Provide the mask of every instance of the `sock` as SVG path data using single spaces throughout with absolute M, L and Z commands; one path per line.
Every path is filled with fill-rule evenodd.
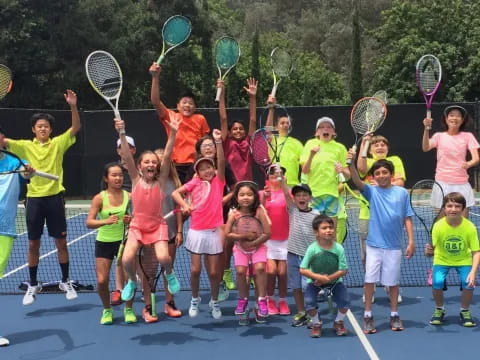
M 286 302 L 286 299 L 284 298 L 279 298 L 279 302 L 283 302 L 281 301 Z
M 267 298 L 263 297 L 258 297 L 258 301 L 261 301 Z
M 318 315 L 318 312 L 316 312 L 315 315 L 311 316 L 311 317 L 313 324 L 320 324 L 321 322 Z
M 69 262 L 65 262 L 67 263 L 61 263 L 59 264 L 61 268 L 62 278 L 62 282 L 64 282 L 68 281 L 69 275 Z
M 460 311 L 462 312 L 464 311 L 468 311 L 470 310 L 462 307 L 461 307 Z
M 399 316 L 399 315 L 398 311 L 394 311 L 396 312 L 392 311 L 391 313 L 391 317 L 398 316 Z
M 30 285 L 33 286 L 34 286 L 38 285 L 37 276 L 37 274 L 38 266 L 32 266 L 30 267 L 29 267 Z
M 343 321 L 346 315 L 346 313 L 344 314 L 339 311 L 338 311 L 335 321 L 336 322 Z
M 364 313 L 364 317 L 372 317 L 372 312 L 370 311 L 365 311 Z
M 441 307 L 437 306 L 436 309 L 443 310 L 445 310 L 445 307 L 443 306 L 439 306 Z

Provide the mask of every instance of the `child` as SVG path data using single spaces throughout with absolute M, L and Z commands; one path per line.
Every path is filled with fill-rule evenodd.
M 300 274 L 300 265 L 305 255 L 307 248 L 315 240 L 315 235 L 312 226 L 312 221 L 318 215 L 309 206 L 311 199 L 312 192 L 308 185 L 304 184 L 299 184 L 292 187 L 291 192 L 291 198 L 285 179 L 282 184 L 282 188 L 287 203 L 289 218 L 289 229 L 287 250 L 288 284 L 293 292 L 293 296 L 297 309 L 297 314 L 293 316 L 292 326 L 297 327 L 307 324 L 308 320 L 305 310 L 303 289 L 305 288 L 304 280 Z
M 370 215 L 368 235 L 366 241 L 366 268 L 364 289 L 365 289 L 364 333 L 369 334 L 376 333 L 371 307 L 375 283 L 379 281 L 385 286 L 389 286 L 390 312 L 390 326 L 393 331 L 400 331 L 404 329 L 398 313 L 398 287 L 400 275 L 401 249 L 401 241 L 403 237 L 403 226 L 407 230 L 408 243 L 405 253 L 407 260 L 413 256 L 415 248 L 414 243 L 412 217 L 413 211 L 410 205 L 408 193 L 403 187 L 395 186 L 391 183 L 394 172 L 394 165 L 389 161 L 384 159 L 376 161 L 372 166 L 369 171 L 377 185 L 373 186 L 365 183 L 360 179 L 353 160 L 355 153 L 355 149 L 350 149 L 348 157 L 352 159 L 350 166 L 353 182 L 370 204 Z
M 308 183 L 318 206 L 314 206 L 316 210 L 329 216 L 334 217 L 337 215 L 339 207 L 338 199 L 339 195 L 338 188 L 338 171 L 344 174 L 345 179 L 350 177 L 346 162 L 346 157 L 347 151 L 345 147 L 334 140 L 336 136 L 334 121 L 328 117 L 323 117 L 317 120 L 315 138 L 307 141 L 300 157 L 300 163 L 302 166 L 302 173 L 308 174 Z
M 223 231 L 222 196 L 225 183 L 225 161 L 220 130 L 214 129 L 213 136 L 217 151 L 217 169 L 215 169 L 215 163 L 213 159 L 204 157 L 197 160 L 193 166 L 197 176 L 173 192 L 172 197 L 181 207 L 184 214 L 191 214 L 191 222 L 184 247 L 191 253 L 191 281 L 192 297 L 189 312 L 190 317 L 198 316 L 200 299 L 199 294 L 199 285 L 201 269 L 201 259 L 204 254 L 206 267 L 211 287 L 211 298 L 209 305 L 213 319 L 220 319 L 222 315 L 218 298 L 221 278 L 220 267 L 220 255 L 223 251 L 222 236 Z M 200 185 L 202 181 L 210 181 L 210 191 L 206 200 L 199 208 L 193 208 L 185 202 L 183 196 L 194 191 L 196 187 Z
M 8 263 L 16 233 L 15 219 L 17 212 L 17 206 L 22 184 L 29 178 L 34 170 L 28 165 L 25 173 L 8 173 L 10 171 L 16 170 L 19 164 L 17 159 L 7 154 L 0 152 L 0 173 L 6 173 L 0 176 L 0 217 L 3 221 L 0 221 L 0 279 L 2 278 Z M 5 134 L 2 128 L 0 128 L 0 149 L 4 149 Z M 9 346 L 9 339 L 0 336 L 0 346 Z
M 121 166 L 117 163 L 110 163 L 105 166 L 103 178 L 104 186 L 104 190 L 93 197 L 90 209 L 87 217 L 86 224 L 87 228 L 92 229 L 99 229 L 97 235 L 95 246 L 96 270 L 98 293 L 103 305 L 103 311 L 100 323 L 103 325 L 109 325 L 113 323 L 113 310 L 110 303 L 109 296 L 109 277 L 111 265 L 114 258 L 117 254 L 124 235 L 124 223 L 130 222 L 130 216 L 126 214 L 126 210 L 130 195 L 127 191 L 122 190 L 123 182 L 123 174 Z M 133 313 L 133 300 L 129 300 L 126 304 L 124 311 L 126 323 L 130 318 L 129 314 Z
M 446 216 L 435 223 L 432 230 L 432 245 L 426 244 L 426 254 L 430 256 L 434 254 L 432 274 L 432 292 L 436 307 L 430 321 L 431 325 L 443 325 L 445 313 L 443 289 L 445 280 L 450 269 L 455 269 L 461 279 L 461 300 L 460 319 L 463 326 L 468 327 L 476 326 L 469 309 L 473 295 L 476 274 L 480 261 L 480 247 L 476 228 L 474 224 L 461 215 L 466 206 L 466 201 L 462 194 L 454 192 L 445 196 L 443 202 L 443 208 Z
M 395 172 L 392 178 L 392 185 L 404 187 L 406 177 L 403 163 L 400 157 L 394 155 L 388 156 L 389 148 L 389 141 L 384 137 L 379 135 L 375 136 L 367 135 L 363 136 L 359 152 L 361 154 L 363 154 L 365 143 L 368 139 L 370 141 L 370 145 L 368 151 L 371 157 L 367 158 L 360 155 L 357 160 L 357 167 L 360 175 L 364 180 L 365 183 L 372 185 L 377 185 L 371 175 L 368 175 L 368 171 L 376 160 L 385 159 L 391 161 L 394 166 Z M 370 214 L 369 211 L 368 202 L 365 200 L 364 202 L 360 201 L 359 223 L 360 245 L 360 252 L 362 263 L 365 270 L 365 242 L 368 232 L 368 222 Z M 402 297 L 399 290 L 398 303 L 402 303 Z M 388 287 L 385 287 L 385 289 L 388 295 Z M 375 300 L 372 297 L 372 302 Z
M 427 152 L 437 147 L 437 161 L 435 179 L 441 186 L 444 194 L 455 192 L 459 192 L 466 198 L 466 206 L 463 212 L 464 217 L 468 217 L 468 208 L 474 205 L 475 201 L 473 191 L 468 181 L 468 176 L 467 169 L 477 165 L 479 161 L 478 149 L 480 146 L 472 133 L 464 131 L 469 124 L 471 119 L 467 112 L 463 107 L 456 105 L 446 107 L 441 122 L 446 129 L 444 132 L 437 132 L 429 139 L 429 131 L 433 120 L 427 118 L 423 120 L 424 128 L 422 143 L 422 151 Z M 443 200 L 438 192 L 432 193 L 432 205 L 439 209 Z M 469 151 L 472 160 L 466 161 L 467 150 Z
M 300 265 L 300 274 L 308 278 L 305 293 L 305 300 L 307 312 L 312 320 L 313 324 L 311 332 L 311 337 L 317 338 L 321 336 L 322 322 L 319 318 L 317 307 L 317 295 L 322 287 L 333 283 L 335 284 L 332 288 L 332 296 L 338 308 L 337 316 L 334 322 L 334 329 L 337 336 L 343 336 L 347 334 L 347 330 L 344 325 L 344 319 L 349 307 L 349 299 L 346 286 L 342 282 L 342 278 L 346 275 L 348 268 L 343 247 L 336 242 L 335 227 L 333 219 L 325 215 L 318 215 L 313 220 L 312 225 L 316 239 L 307 249 L 304 257 Z M 330 252 L 334 254 L 338 257 L 338 270 L 331 274 L 319 274 L 314 272 L 311 265 L 313 257 L 323 252 Z
M 240 181 L 235 187 L 233 195 L 232 206 L 234 210 L 230 212 L 226 226 L 226 238 L 235 243 L 234 248 L 234 256 L 237 282 L 239 297 L 235 312 L 236 315 L 244 315 L 248 307 L 248 289 L 247 272 L 249 260 L 248 256 L 251 256 L 255 278 L 256 289 L 258 296 L 257 307 L 259 317 L 267 317 L 268 313 L 266 297 L 266 290 L 267 280 L 265 270 L 267 249 L 264 244 L 270 236 L 270 226 L 268 218 L 260 203 L 257 184 L 249 181 Z M 232 226 L 236 218 L 247 215 L 257 217 L 262 224 L 263 232 L 246 235 L 233 233 Z M 252 253 L 247 256 L 246 252 Z
M 123 120 L 115 119 L 115 128 L 120 133 L 122 156 L 125 160 L 133 185 L 133 189 L 131 194 L 133 213 L 133 218 L 131 222 L 127 242 L 125 246 L 122 263 L 129 278 L 121 294 L 122 301 L 132 300 L 135 293 L 136 286 L 135 259 L 139 246 L 153 246 L 157 260 L 165 270 L 169 290 L 173 295 L 180 290 L 180 285 L 173 271 L 172 260 L 168 251 L 168 228 L 163 217 L 162 203 L 164 196 L 164 188 L 168 177 L 170 164 L 170 155 L 175 141 L 175 137 L 181 121 L 172 118 L 168 123 L 170 130 L 163 161 L 161 165 L 156 154 L 150 151 L 146 151 L 141 154 L 136 167 L 129 149 L 125 134 L 125 126 Z M 131 312 L 129 322 L 136 322 L 135 314 Z
M 279 165 L 271 165 L 267 170 L 267 179 L 265 189 L 260 192 L 260 196 L 263 207 L 264 206 L 271 221 L 272 231 L 270 238 L 267 242 L 267 302 L 269 315 L 290 315 L 290 310 L 286 301 L 287 291 L 287 265 L 289 225 L 289 217 L 287 209 L 286 197 L 283 192 L 281 182 L 286 169 L 277 167 Z M 275 285 L 278 277 L 278 285 L 279 301 L 278 308 L 274 298 Z
M 58 259 L 62 275 L 62 279 L 58 287 L 66 293 L 67 300 L 73 300 L 78 296 L 69 279 L 69 254 L 66 240 L 67 229 L 63 194 L 65 190 L 62 184 L 63 180 L 63 170 L 62 166 L 64 153 L 76 142 L 75 136 L 79 131 L 81 127 L 79 114 L 77 108 L 77 95 L 71 90 L 67 90 L 64 97 L 71 110 L 71 127 L 62 134 L 50 139 L 54 123 L 54 119 L 51 115 L 42 113 L 34 114 L 31 119 L 32 131 L 35 135 L 34 140 L 19 140 L 5 139 L 7 146 L 10 151 L 27 160 L 35 169 L 59 176 L 59 180 L 55 181 L 39 177 L 34 177 L 27 186 L 26 219 L 29 240 L 28 261 L 30 280 L 29 286 L 23 300 L 23 305 L 29 305 L 34 302 L 38 293 L 41 289 L 41 285 L 37 279 L 37 273 L 39 261 L 40 239 L 46 222 L 49 235 L 55 239 L 55 244 L 58 251 Z
M 190 167 L 195 161 L 194 155 L 195 151 L 194 147 L 197 140 L 211 131 L 203 115 L 195 113 L 196 109 L 195 96 L 190 92 L 186 92 L 179 97 L 177 104 L 177 112 L 167 109 L 165 105 L 161 102 L 159 94 L 159 77 L 161 69 L 159 65 L 155 62 L 151 65 L 149 70 L 152 76 L 151 95 L 151 101 L 156 110 L 161 122 L 164 126 L 168 136 L 171 128 L 166 124 L 173 118 L 182 119 L 172 154 L 172 160 L 176 166 L 179 177 L 182 183 L 185 183 L 187 174 Z

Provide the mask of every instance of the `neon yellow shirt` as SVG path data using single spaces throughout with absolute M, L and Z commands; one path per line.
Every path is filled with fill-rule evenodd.
M 286 169 L 286 173 L 285 176 L 287 180 L 287 184 L 290 188 L 299 183 L 299 171 L 300 157 L 303 149 L 303 145 L 300 141 L 293 137 L 279 136 L 277 139 L 277 151 L 279 154 L 280 165 Z
M 63 157 L 68 148 L 74 144 L 76 140 L 75 136 L 71 134 L 70 128 L 62 134 L 47 141 L 46 143 L 42 144 L 35 138 L 32 140 L 15 140 L 9 139 L 7 144 L 10 151 L 16 154 L 21 158 L 25 158 L 34 169 L 59 176 L 59 180 L 55 181 L 37 176 L 32 177 L 27 187 L 27 197 L 42 197 L 54 195 L 64 191 L 63 182 Z
M 402 178 L 406 181 L 405 169 L 404 168 L 403 163 L 400 157 L 394 155 L 392 156 L 387 156 L 385 159 L 392 162 L 394 166 L 394 174 L 393 178 Z M 370 216 L 369 208 L 366 204 L 369 202 L 365 199 L 365 205 L 363 202 L 359 202 L 360 206 L 359 219 L 368 220 Z M 367 169 L 369 170 L 378 159 L 376 158 L 367 158 Z M 365 177 L 364 181 L 366 184 L 370 184 L 370 180 L 374 178 L 372 176 L 360 173 L 360 177 Z
M 308 174 L 308 184 L 312 190 L 313 196 L 330 195 L 335 197 L 339 197 L 338 188 L 338 176 L 334 166 L 337 162 L 341 163 L 345 168 L 346 164 L 346 160 L 347 150 L 344 145 L 333 140 L 326 142 L 316 138 L 307 141 L 300 157 L 300 164 L 304 165 L 309 157 L 311 149 L 315 146 L 319 146 L 320 150 L 313 158 L 311 164 L 310 171 Z
M 435 223 L 432 230 L 432 244 L 434 248 L 434 256 L 433 265 L 456 266 L 468 266 L 472 265 L 472 252 L 479 251 L 480 247 L 476 228 L 474 224 L 466 218 L 462 218 L 462 223 L 458 226 L 454 227 L 448 224 L 445 217 Z

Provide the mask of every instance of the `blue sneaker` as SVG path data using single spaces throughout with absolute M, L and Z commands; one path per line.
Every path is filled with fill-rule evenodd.
M 136 283 L 133 281 L 129 279 L 127 283 L 124 287 L 121 294 L 121 298 L 123 301 L 127 301 L 131 300 L 134 296 L 136 288 Z
M 171 274 L 166 274 L 166 278 L 168 283 L 168 290 L 172 295 L 177 293 L 181 288 L 180 284 L 173 271 L 172 272 Z

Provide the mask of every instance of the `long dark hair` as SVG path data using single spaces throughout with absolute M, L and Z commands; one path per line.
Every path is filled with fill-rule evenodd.
M 260 200 L 258 186 L 255 182 L 249 181 L 240 181 L 235 185 L 231 201 L 231 206 L 236 209 L 239 209 L 240 206 L 237 199 L 238 197 L 239 190 L 243 187 L 247 187 L 253 191 L 254 195 L 254 200 L 252 204 L 249 209 L 252 214 L 255 214 L 257 210 L 260 205 Z
M 118 167 L 121 171 L 122 169 L 121 165 L 117 162 L 110 162 L 105 165 L 104 168 L 102 180 L 102 190 L 106 190 L 108 186 L 106 179 L 108 178 L 109 170 L 114 167 Z M 122 170 L 122 174 L 123 176 L 123 172 Z

